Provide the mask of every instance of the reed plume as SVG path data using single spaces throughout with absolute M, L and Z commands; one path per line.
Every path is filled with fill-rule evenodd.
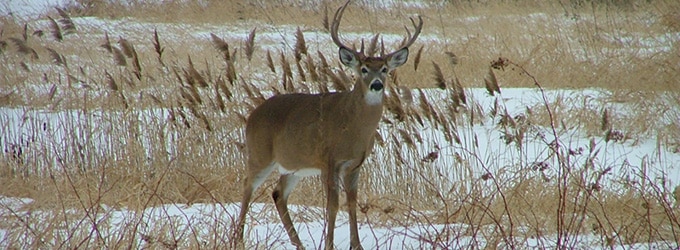
M 306 63 L 307 70 L 310 76 L 310 80 L 314 82 L 319 82 L 320 80 L 319 76 L 317 72 L 315 64 L 312 58 L 309 54 L 306 54 Z
M 39 59 L 39 57 L 36 51 L 28 45 L 26 41 L 23 40 L 18 38 L 11 37 L 9 38 L 8 38 L 15 46 L 18 52 L 22 54 L 31 56 L 31 58 L 35 60 Z
M 251 61 L 255 48 L 254 42 L 256 30 L 256 28 L 253 28 L 245 42 L 245 48 L 244 48 L 248 61 Z
M 305 39 L 303 34 L 299 27 L 298 27 L 295 35 L 296 41 L 296 43 L 294 49 L 295 58 L 298 63 L 302 58 L 302 55 L 305 54 L 306 56 L 307 52 L 307 47 Z
M 330 27 L 328 15 L 328 8 L 327 4 L 324 4 L 324 13 L 322 21 L 323 26 L 326 31 L 330 31 Z M 326 3 L 325 1 L 324 3 Z
M 302 82 L 306 82 L 306 76 L 303 68 L 300 62 L 300 60 L 296 60 L 296 65 L 298 72 L 299 77 L 300 75 L 300 79 Z
M 165 66 L 165 64 L 162 59 L 162 56 L 165 48 L 161 46 L 158 34 L 157 29 L 154 29 L 154 40 L 153 38 L 154 51 L 156 52 L 158 61 L 164 68 Z
M 444 77 L 440 67 L 439 66 L 436 62 L 432 61 L 433 66 L 434 70 L 433 75 L 434 73 L 434 79 L 437 87 L 441 89 L 446 89 L 447 87 L 446 81 Z
M 51 48 L 46 47 L 46 49 L 48 52 L 51 58 L 53 63 L 54 63 L 57 65 L 63 65 L 65 64 L 65 60 L 63 56 L 58 53 L 58 52 Z
M 452 66 L 456 66 L 459 62 L 458 56 L 451 52 L 448 52 L 448 51 L 444 53 L 448 56 L 449 60 L 449 62 Z
M 415 56 L 414 61 L 414 71 L 417 71 L 418 69 L 419 64 L 421 59 L 421 55 L 424 48 L 424 46 L 421 46 L 418 50 Z
M 50 25 L 51 33 L 54 39 L 61 42 L 63 39 L 63 35 L 61 29 L 58 24 L 53 18 L 48 16 L 49 22 L 50 20 Z
M 223 78 L 219 77 L 218 77 L 216 81 L 216 86 L 219 87 L 219 88 L 227 98 L 227 100 L 231 101 L 232 97 L 232 93 L 231 92 L 227 86 Z
M 498 84 L 497 79 L 493 71 L 492 67 L 490 67 L 488 71 L 488 72 L 484 78 L 484 81 L 487 92 L 492 96 L 493 96 L 496 91 L 499 95 L 500 93 L 500 88 Z
M 210 33 L 212 41 L 213 44 L 216 49 L 223 53 L 224 60 L 226 61 L 230 61 L 231 57 L 229 48 L 229 44 L 221 38 L 212 33 Z
M 188 56 L 188 60 L 189 66 L 186 72 L 186 76 L 185 76 L 189 85 L 193 86 L 197 84 L 199 88 L 200 87 L 208 87 L 207 81 L 204 78 L 196 69 L 192 61 L 190 56 Z
M 76 32 L 76 27 L 71 18 L 64 10 L 58 7 L 55 7 L 55 8 L 60 16 L 59 23 L 61 23 L 63 27 L 62 29 L 64 32 L 64 34 L 71 34 Z
M 280 62 L 283 72 L 282 71 L 282 76 L 283 86 L 285 90 L 292 90 L 293 87 L 292 84 L 293 75 L 291 70 L 290 65 L 286 59 L 284 52 L 280 52 Z
M 266 56 L 267 64 L 268 67 L 272 73 L 276 73 L 276 72 L 272 57 L 271 56 L 270 50 L 267 50 Z
M 608 109 L 605 108 L 602 113 L 601 122 L 601 131 L 607 131 L 612 129 L 612 126 L 610 121 L 610 117 Z
M 328 69 L 330 69 L 330 67 L 325 57 L 321 51 L 317 51 L 317 53 L 321 63 L 321 67 L 323 70 Z
M 110 53 L 113 53 L 113 46 L 111 44 L 108 34 L 109 33 L 105 31 L 104 42 L 104 43 L 99 46 L 103 48 Z
M 120 37 L 118 41 L 118 43 L 122 51 L 126 57 L 130 58 L 134 57 L 134 49 L 132 44 L 124 38 Z
M 111 47 L 112 52 L 114 61 L 117 65 L 122 66 L 127 66 L 127 62 L 126 58 L 124 54 L 119 48 L 115 47 Z
M 221 112 L 226 113 L 226 106 L 224 101 L 220 93 L 220 86 L 216 85 L 215 84 L 214 89 L 215 99 L 217 103 L 217 105 Z

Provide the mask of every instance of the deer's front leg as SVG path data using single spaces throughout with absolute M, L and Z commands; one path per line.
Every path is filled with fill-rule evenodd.
M 347 198 L 347 202 L 349 211 L 350 237 L 350 249 L 364 249 L 361 245 L 358 233 L 357 218 L 356 210 L 357 204 L 357 192 L 360 169 L 358 166 L 344 176 L 344 186 Z
M 334 248 L 334 234 L 336 217 L 338 209 L 339 198 L 338 197 L 338 173 L 335 171 L 330 171 L 324 179 L 325 183 L 325 188 L 327 196 L 326 218 L 327 224 L 327 229 L 325 245 L 325 250 L 330 250 Z

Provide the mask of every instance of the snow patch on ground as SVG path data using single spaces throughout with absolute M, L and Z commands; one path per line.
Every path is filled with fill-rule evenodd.
M 40 17 L 44 17 L 43 15 L 49 11 L 54 11 L 56 7 L 62 7 L 67 6 L 73 2 L 73 0 L 4 0 L 0 5 L 0 16 L 7 16 L 15 18 L 19 20 L 28 20 L 34 18 Z

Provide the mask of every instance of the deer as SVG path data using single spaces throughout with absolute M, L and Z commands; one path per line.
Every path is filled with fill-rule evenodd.
M 235 235 L 237 244 L 243 244 L 245 220 L 253 193 L 276 168 L 280 175 L 278 182 L 272 193 L 272 197 L 282 223 L 293 245 L 298 249 L 305 249 L 293 225 L 287 206 L 289 196 L 301 178 L 319 175 L 326 195 L 326 216 L 325 249 L 333 249 L 335 222 L 339 206 L 339 191 L 342 185 L 346 194 L 349 217 L 351 249 L 363 249 L 360 243 L 357 224 L 357 191 L 361 166 L 372 150 L 377 129 L 382 116 L 386 79 L 390 72 L 407 62 L 410 46 L 416 41 L 423 27 L 422 17 L 418 16 L 419 24 L 410 18 L 415 30 L 412 37 L 407 27 L 407 36 L 400 49 L 385 55 L 383 51 L 380 56 L 368 56 L 363 53 L 363 42 L 359 52 L 340 42 L 338 31 L 343 14 L 350 0 L 337 9 L 329 29 L 332 40 L 338 47 L 340 63 L 354 70 L 356 78 L 352 90 L 348 91 L 313 94 L 296 93 L 275 95 L 256 107 L 247 118 L 245 132 L 247 156 L 246 173 L 240 212 L 236 226 Z

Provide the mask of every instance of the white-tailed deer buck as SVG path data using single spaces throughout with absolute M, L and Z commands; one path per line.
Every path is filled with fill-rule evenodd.
M 272 97 L 256 108 L 249 116 L 246 127 L 246 144 L 248 153 L 247 170 L 240 212 L 235 233 L 236 241 L 242 245 L 245 220 L 252 194 L 275 168 L 281 174 L 278 184 L 272 194 L 279 215 L 292 243 L 299 249 L 304 248 L 293 225 L 287 206 L 287 198 L 301 178 L 320 174 L 327 197 L 326 211 L 327 229 L 324 248 L 332 250 L 336 216 L 339 204 L 338 195 L 341 183 L 346 193 L 349 211 L 350 241 L 351 249 L 362 249 L 358 233 L 356 209 L 358 179 L 361 165 L 372 149 L 377 128 L 382 115 L 385 82 L 389 72 L 405 63 L 409 54 L 408 47 L 413 44 L 421 32 L 423 22 L 421 17 L 417 25 L 412 18 L 411 21 L 415 28 L 414 35 L 410 36 L 400 49 L 381 57 L 366 56 L 362 50 L 358 52 L 341 43 L 338 34 L 338 29 L 343 13 L 349 1 L 337 10 L 330 28 L 331 38 L 339 48 L 339 58 L 344 65 L 353 68 L 357 77 L 352 91 L 344 92 L 313 94 L 285 94 Z

